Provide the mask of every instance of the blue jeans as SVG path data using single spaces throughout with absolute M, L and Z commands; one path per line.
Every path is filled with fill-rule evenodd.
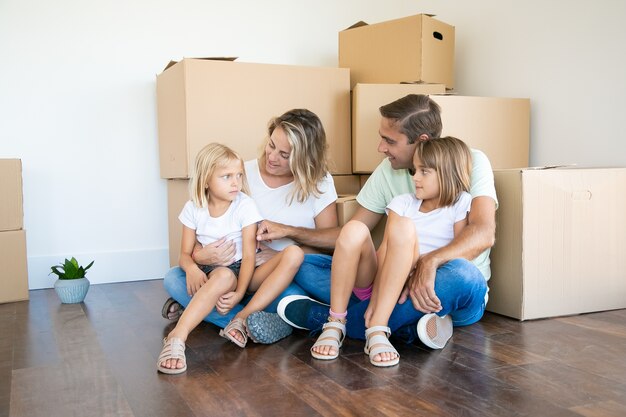
M 173 267 L 165 275 L 163 284 L 165 289 L 169 295 L 184 307 L 187 307 L 191 299 L 187 292 L 186 281 L 186 274 L 182 268 L 178 267 Z M 219 314 L 214 308 L 204 320 L 205 321 L 211 323 L 223 329 L 234 317 L 252 297 L 252 295 L 246 295 L 240 304 L 236 306 L 228 313 L 224 315 Z M 292 282 L 264 311 L 275 313 L 279 300 L 288 295 L 304 295 L 307 293 L 296 284 Z
M 436 274 L 435 283 L 435 291 L 442 304 L 442 309 L 438 314 L 439 316 L 450 315 L 453 321 L 454 326 L 465 326 L 475 323 L 482 318 L 485 308 L 485 295 L 487 291 L 487 283 L 482 274 L 473 263 L 464 259 L 454 259 L 439 267 Z M 330 302 L 330 267 L 331 257 L 323 255 L 305 255 L 305 261 L 294 281 L 314 298 L 326 303 Z M 415 325 L 424 314 L 414 308 L 410 299 L 403 304 L 397 304 L 393 311 L 388 323 L 392 333 L 410 343 L 417 337 Z M 361 301 L 352 296 L 348 307 L 347 326 L 347 336 L 356 339 L 365 339 L 365 330 L 364 315 L 370 300 Z
M 298 272 L 294 278 L 294 282 L 312 298 L 330 305 L 331 279 L 330 281 L 332 256 L 321 254 L 306 254 Z M 353 293 L 349 301 L 349 306 L 360 301 Z

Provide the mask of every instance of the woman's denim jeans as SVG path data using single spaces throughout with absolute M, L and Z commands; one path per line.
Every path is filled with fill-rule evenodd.
M 179 267 L 173 267 L 167 273 L 164 278 L 164 286 L 169 295 L 186 308 L 192 298 L 187 294 L 186 280 L 186 273 Z M 224 315 L 219 314 L 215 309 L 205 317 L 204 321 L 211 323 L 221 328 L 227 327 L 226 326 L 251 298 L 251 295 L 247 295 L 243 300 L 228 313 Z M 277 303 L 284 297 L 288 295 L 306 295 L 306 292 L 293 282 L 282 293 L 264 310 L 268 312 L 276 313 Z

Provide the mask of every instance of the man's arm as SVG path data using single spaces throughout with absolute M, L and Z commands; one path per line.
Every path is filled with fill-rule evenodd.
M 268 221 L 263 221 L 260 226 L 257 236 L 257 240 L 269 240 L 287 237 L 292 239 L 303 245 L 325 250 L 333 250 L 341 228 L 337 226 L 336 208 L 336 204 L 331 204 L 322 211 L 316 218 L 316 229 L 290 226 Z M 371 231 L 378 223 L 383 215 L 366 209 L 359 205 L 357 210 L 351 219 L 363 222 Z M 331 223 L 334 214 L 334 227 Z
M 441 308 L 440 301 L 434 292 L 434 284 L 437 267 L 455 258 L 464 258 L 471 261 L 495 243 L 495 219 L 496 203 L 491 197 L 481 196 L 472 200 L 467 226 L 447 245 L 421 256 L 418 260 L 415 272 L 410 278 L 406 288 L 401 295 L 399 302 L 403 303 L 409 295 L 416 309 L 425 313 L 438 312 Z
M 437 267 L 455 258 L 464 258 L 471 261 L 477 257 L 484 251 L 492 246 L 495 242 L 495 231 L 496 225 L 495 221 L 496 203 L 492 198 L 485 196 L 480 196 L 472 199 L 470 210 L 468 217 L 468 223 L 463 229 L 460 234 L 453 239 L 448 245 L 433 251 L 423 256 L 427 260 L 434 263 Z

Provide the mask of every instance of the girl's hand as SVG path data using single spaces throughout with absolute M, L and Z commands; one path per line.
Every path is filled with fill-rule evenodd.
M 187 271 L 186 275 L 187 291 L 189 296 L 193 296 L 200 289 L 202 285 L 207 282 L 207 275 L 198 268 L 194 268 L 189 271 Z
M 243 294 L 238 293 L 234 291 L 231 291 L 219 297 L 216 303 L 216 311 L 220 314 L 224 315 L 226 314 L 243 299 Z

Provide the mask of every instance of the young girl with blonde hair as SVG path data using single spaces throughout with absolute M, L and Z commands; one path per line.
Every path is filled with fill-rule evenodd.
M 328 360 L 336 358 L 346 332 L 345 327 L 348 303 L 352 293 L 361 300 L 371 299 L 365 314 L 366 340 L 365 351 L 373 365 L 382 367 L 393 366 L 399 362 L 399 354 L 388 340 L 390 333 L 388 321 L 410 273 L 415 266 L 419 256 L 446 245 L 464 228 L 471 201 L 469 192 L 472 158 L 470 150 L 461 140 L 450 137 L 424 140 L 418 144 L 413 159 L 415 173 L 413 179 L 416 191 L 412 194 L 404 194 L 393 198 L 387 207 L 388 218 L 382 243 L 377 252 L 369 238 L 369 230 L 363 222 L 350 221 L 342 228 L 339 242 L 348 238 L 354 241 L 363 242 L 361 253 L 349 255 L 341 245 L 337 245 L 331 271 L 331 303 L 328 321 L 323 327 L 323 331 L 311 349 L 312 356 L 317 359 Z
M 254 201 L 246 194 L 247 184 L 243 161 L 239 155 L 224 145 L 213 143 L 203 148 L 197 156 L 190 185 L 191 200 L 186 203 L 179 217 L 183 225 L 183 231 L 179 264 L 186 274 L 187 290 L 192 296 L 191 301 L 180 317 L 176 326 L 164 340 L 164 346 L 157 363 L 157 369 L 162 373 L 175 374 L 186 371 L 185 343 L 189 334 L 214 308 L 223 313 L 227 313 L 242 300 L 247 292 L 255 292 L 266 286 L 279 293 L 290 284 L 305 256 L 298 246 L 292 245 L 279 252 L 255 269 L 257 223 L 263 220 Z M 197 240 L 203 247 L 212 244 L 226 236 L 235 244 L 235 262 L 227 266 L 198 265 L 191 257 Z M 273 300 L 259 291 L 236 316 L 220 334 L 242 348 L 247 343 L 246 318 L 253 312 L 262 310 Z

